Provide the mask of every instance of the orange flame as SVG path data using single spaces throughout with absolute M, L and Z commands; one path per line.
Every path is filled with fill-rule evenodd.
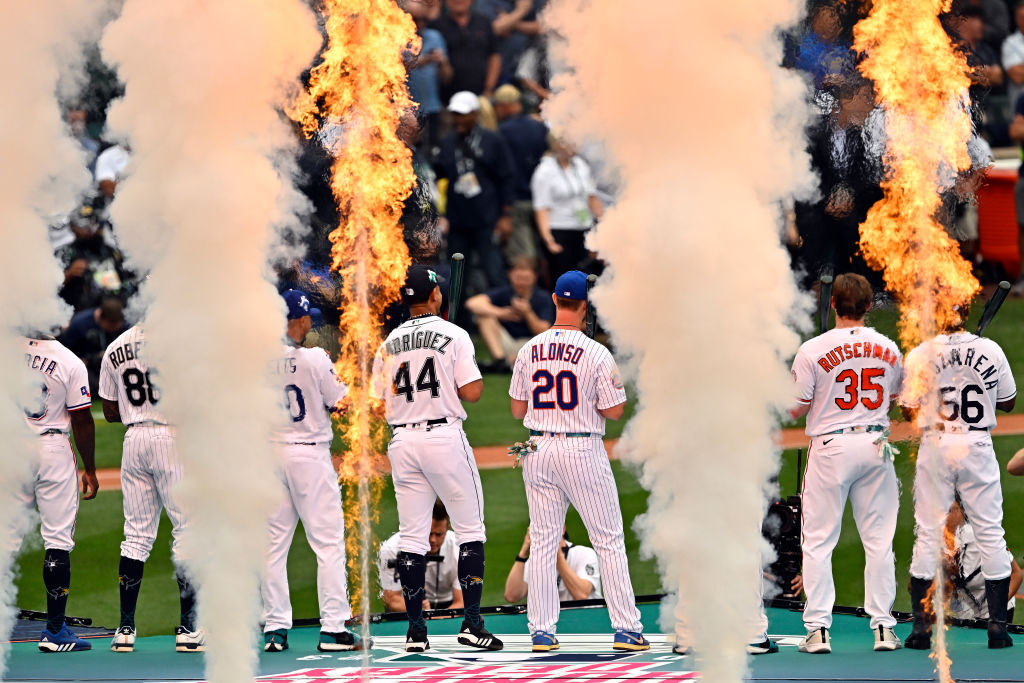
M 969 302 L 981 287 L 971 272 L 971 265 L 961 257 L 956 243 L 934 217 L 941 203 L 940 192 L 952 185 L 954 173 L 970 167 L 967 146 L 971 131 L 967 94 L 970 83 L 965 59 L 956 52 L 938 20 L 939 12 L 948 11 L 952 0 L 874 0 L 870 16 L 856 24 L 854 48 L 867 54 L 859 70 L 874 82 L 877 97 L 885 112 L 887 177 L 882 184 L 886 196 L 871 209 L 860 229 L 862 252 L 870 267 L 883 271 L 888 288 L 897 296 L 902 310 L 899 335 L 908 349 L 954 320 L 953 305 Z
M 410 151 L 396 134 L 401 115 L 413 106 L 408 93 L 402 51 L 419 43 L 412 19 L 391 0 L 324 0 L 323 11 L 328 42 L 320 63 L 312 69 L 309 87 L 289 113 L 310 137 L 319 131 L 322 141 L 335 158 L 331 182 L 341 218 L 339 226 L 331 233 L 333 269 L 341 275 L 340 310 L 340 350 L 335 370 L 349 388 L 344 450 L 341 455 L 340 476 L 347 492 L 356 489 L 357 496 L 345 495 L 346 533 L 350 594 L 354 608 L 362 613 L 365 627 L 369 612 L 369 566 L 375 549 L 372 531 L 383 483 L 374 459 L 381 454 L 382 423 L 374 419 L 369 392 L 370 364 L 382 338 L 380 324 L 385 307 L 397 299 L 410 261 L 400 224 L 403 201 L 410 195 L 415 183 Z

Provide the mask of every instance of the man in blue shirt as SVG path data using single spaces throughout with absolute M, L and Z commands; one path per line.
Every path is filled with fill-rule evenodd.
M 537 258 L 536 241 L 534 237 L 533 208 L 530 184 L 532 176 L 541 159 L 548 149 L 548 128 L 542 121 L 531 116 L 524 116 L 520 90 L 507 83 L 496 90 L 494 98 L 495 113 L 499 121 L 499 131 L 509 147 L 516 169 L 515 196 L 511 216 L 513 228 L 505 247 L 506 256 L 510 263 L 520 257 Z
M 427 150 L 431 156 L 440 138 L 442 103 L 440 91 L 442 84 L 447 84 L 452 80 L 453 70 L 448 58 L 446 41 L 439 31 L 428 27 L 427 11 L 421 4 L 411 4 L 408 9 L 415 22 L 422 44 L 418 54 L 406 54 L 406 59 L 410 96 L 418 105 L 418 114 L 423 132 L 420 148 Z

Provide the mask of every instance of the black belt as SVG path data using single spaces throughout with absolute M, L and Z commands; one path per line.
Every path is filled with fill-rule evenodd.
M 138 426 L 169 426 L 165 423 L 161 423 L 156 421 L 150 420 L 145 420 L 133 423 L 129 423 L 126 428 Z
M 61 430 L 57 429 L 48 429 L 43 432 L 39 434 L 40 436 L 55 435 L 66 435 L 67 433 Z
M 428 427 L 440 425 L 444 424 L 448 424 L 448 418 L 440 418 L 436 419 L 431 419 L 424 422 L 397 424 L 391 425 L 392 428 L 413 428 L 421 425 L 425 425 Z

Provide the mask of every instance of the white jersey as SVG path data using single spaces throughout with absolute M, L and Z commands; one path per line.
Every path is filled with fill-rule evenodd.
M 459 588 L 458 572 L 459 542 L 453 531 L 449 530 L 438 553 L 442 560 L 432 562 L 431 555 L 427 554 L 425 581 L 425 598 L 433 604 L 453 601 L 453 588 Z M 397 561 L 399 550 L 400 534 L 395 533 L 381 545 L 378 561 L 378 568 L 382 590 L 395 591 L 402 591 L 397 567 L 393 563 Z
M 584 599 L 602 599 L 600 568 L 597 554 L 592 548 L 568 543 L 566 559 L 570 567 L 578 576 L 591 582 L 593 589 Z M 576 600 L 570 593 L 560 574 L 557 579 L 557 587 L 560 602 Z M 524 568 L 524 581 L 528 584 L 530 580 L 530 562 L 528 558 Z
M 53 339 L 27 339 L 23 340 L 26 364 L 30 370 L 38 373 L 38 393 L 28 397 L 24 404 L 26 421 L 30 429 L 38 435 L 50 431 L 70 432 L 70 411 L 90 409 L 92 400 L 89 390 L 87 370 L 83 362 L 61 343 Z
M 137 324 L 121 334 L 107 348 L 101 364 L 98 392 L 101 398 L 117 402 L 122 422 L 126 425 L 148 422 L 167 424 L 163 415 L 156 407 L 160 399 L 160 393 L 153 383 L 156 373 L 144 359 L 145 341 L 142 328 Z
M 520 350 L 515 363 L 509 391 L 511 398 L 528 402 L 524 424 L 526 428 L 543 432 L 604 434 L 606 420 L 597 410 L 616 406 L 626 401 L 626 395 L 621 377 L 614 359 L 608 349 L 578 330 L 552 328 L 534 337 Z
M 950 335 L 939 335 L 910 351 L 906 361 L 908 386 L 937 387 L 939 419 L 966 429 L 990 429 L 996 426 L 996 404 L 1014 398 L 1016 394 L 1016 385 L 1004 353 L 995 341 L 966 332 L 961 332 Z M 921 412 L 918 416 L 918 428 L 930 428 L 935 417 Z M 907 395 L 903 401 L 904 405 L 916 408 L 921 406 L 922 397 Z
M 274 430 L 271 440 L 286 443 L 330 443 L 333 439 L 331 412 L 342 398 L 347 394 L 347 386 L 335 375 L 334 366 L 326 352 L 320 348 L 305 348 L 292 344 L 284 345 L 283 356 L 273 362 L 271 368 L 274 379 L 282 393 L 282 404 L 287 412 L 283 417 L 282 426 Z
M 806 433 L 810 436 L 821 436 L 847 427 L 870 426 L 888 427 L 890 402 L 899 395 L 903 378 L 902 356 L 895 342 L 869 327 L 835 328 L 803 343 L 793 361 L 792 372 L 796 385 L 797 401 L 810 407 L 806 422 Z
M 475 351 L 469 335 L 465 330 L 434 315 L 426 315 L 410 319 L 391 332 L 378 351 L 374 360 L 371 396 L 385 400 L 387 422 L 392 425 L 410 424 L 445 418 L 466 419 L 467 415 L 456 390 L 482 377 L 475 358 Z

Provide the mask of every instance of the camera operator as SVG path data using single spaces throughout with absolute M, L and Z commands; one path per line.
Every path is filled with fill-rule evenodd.
M 432 522 L 428 541 L 430 548 L 426 556 L 426 572 L 424 609 L 464 608 L 463 596 L 458 579 L 459 543 L 456 536 L 449 528 L 448 514 L 442 502 L 437 499 L 432 510 Z M 381 545 L 378 563 L 378 568 L 386 611 L 393 612 L 405 612 L 405 604 L 397 564 L 399 549 L 399 534 L 395 533 Z
M 602 598 L 600 571 L 597 554 L 592 548 L 571 543 L 563 526 L 563 535 L 556 561 L 556 568 L 558 572 L 557 587 L 560 602 Z M 507 577 L 504 596 L 508 602 L 515 603 L 526 599 L 528 591 L 529 575 L 530 534 L 528 529 L 522 547 Z

